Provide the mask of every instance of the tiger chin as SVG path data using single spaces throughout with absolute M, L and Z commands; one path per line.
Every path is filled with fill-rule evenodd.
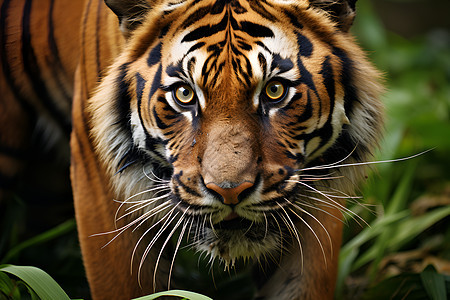
M 380 75 L 370 63 L 349 32 L 356 13 L 355 0 L 104 0 L 71 1 L 71 10 L 64 10 L 64 0 L 42 0 L 41 5 L 50 7 L 48 12 L 28 3 L 19 13 L 31 14 L 31 24 L 37 14 L 48 13 L 49 29 L 63 28 L 79 39 L 79 47 L 64 48 L 57 39 L 42 44 L 61 50 L 53 73 L 47 72 L 31 87 L 51 90 L 47 97 L 20 95 L 30 90 L 27 84 L 14 94 L 22 101 L 33 99 L 37 112 L 44 111 L 41 123 L 58 132 L 58 118 L 52 118 L 55 109 L 46 111 L 49 102 L 63 106 L 60 94 L 68 94 L 72 100 L 70 148 L 71 152 L 71 176 L 79 238 L 88 280 L 93 299 L 127 299 L 170 288 L 173 268 L 183 240 L 199 251 L 230 268 L 240 259 L 260 267 L 255 279 L 258 299 L 333 299 L 344 216 L 354 214 L 345 208 L 345 200 L 354 196 L 354 190 L 365 175 L 363 166 L 377 146 L 383 128 L 383 108 L 379 98 L 382 91 Z M 57 83 L 62 73 L 75 80 L 63 92 Z M 34 53 L 38 64 L 49 60 L 46 51 Z M 15 59 L 12 43 L 7 45 L 3 57 Z M 17 8 L 7 0 L 2 3 L 2 14 Z M 2 15 L 2 21 L 10 27 L 13 18 Z M 11 74 L 6 84 L 14 86 L 16 74 Z M 4 71 L 14 64 L 2 62 Z M 57 34 L 62 40 L 71 34 Z

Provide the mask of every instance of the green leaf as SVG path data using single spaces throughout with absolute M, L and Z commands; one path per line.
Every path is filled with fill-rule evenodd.
M 379 223 L 375 224 L 372 228 L 367 229 L 376 231 L 387 232 L 390 234 L 385 239 L 379 240 L 371 247 L 364 252 L 355 262 L 353 266 L 353 270 L 357 269 L 365 264 L 370 262 L 376 259 L 380 253 L 379 252 L 381 247 L 386 250 L 387 249 L 391 252 L 395 252 L 428 228 L 444 218 L 450 215 L 450 207 L 446 206 L 429 212 L 421 216 L 415 218 L 411 217 L 396 224 L 392 222 L 386 223 L 381 219 Z M 408 211 L 403 212 L 386 218 L 390 219 L 394 216 L 400 216 L 404 213 L 408 213 Z M 346 251 L 348 251 L 348 246 L 346 245 L 342 248 Z M 378 227 L 379 224 L 382 224 L 384 228 Z M 356 245 L 361 245 L 361 242 Z
M 168 296 L 173 296 L 180 297 L 184 299 L 195 300 L 212 300 L 212 299 L 206 296 L 196 293 L 188 291 L 180 290 L 171 290 L 169 291 L 161 292 L 133 299 L 136 300 L 151 300 L 159 298 L 157 297 Z
M 427 293 L 432 300 L 446 300 L 447 296 L 444 276 L 436 272 L 435 268 L 431 264 L 425 268 L 425 269 L 420 275 L 420 277 Z
M 7 295 L 12 299 L 20 299 L 20 292 L 16 285 L 5 273 L 1 272 L 0 273 L 0 296 L 3 295 L 1 294 Z
M 71 219 L 47 231 L 21 243 L 16 246 L 7 252 L 7 254 L 3 257 L 1 262 L 6 263 L 11 261 L 13 257 L 15 257 L 19 253 L 26 248 L 43 243 L 63 235 L 73 230 L 75 230 L 76 226 L 74 219 Z
M 70 299 L 61 287 L 46 273 L 40 269 L 35 267 L 25 266 L 1 265 L 0 268 L 0 272 L 3 272 L 11 274 L 19 278 L 24 282 L 38 295 L 40 299 L 45 300 L 52 300 L 56 299 L 61 300 L 68 300 Z

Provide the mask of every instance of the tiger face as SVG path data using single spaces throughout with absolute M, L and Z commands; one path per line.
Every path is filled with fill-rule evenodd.
M 165 232 L 169 237 L 177 229 L 190 238 L 193 246 L 230 265 L 237 259 L 259 258 L 278 251 L 301 234 L 296 228 L 307 218 L 314 219 L 315 212 L 331 207 L 343 209 L 341 198 L 352 192 L 355 183 L 363 173 L 359 167 L 338 167 L 341 160 L 351 163 L 364 161 L 375 146 L 381 126 L 381 106 L 377 100 L 380 90 L 377 73 L 366 60 L 347 32 L 324 9 L 314 6 L 314 1 L 221 1 L 206 0 L 163 3 L 148 11 L 137 27 L 130 32 L 123 53 L 115 62 L 90 102 L 92 117 L 92 135 L 96 141 L 97 152 L 105 163 L 119 199 L 131 207 L 131 224 L 151 223 L 143 236 L 153 230 L 150 246 Z

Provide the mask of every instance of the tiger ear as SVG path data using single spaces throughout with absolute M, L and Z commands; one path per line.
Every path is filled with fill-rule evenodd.
M 317 8 L 321 9 L 327 12 L 333 20 L 337 22 L 338 25 L 341 30 L 347 32 L 350 28 L 353 23 L 356 13 L 356 9 L 355 5 L 357 0 L 310 0 L 310 5 Z
M 116 14 L 119 20 L 119 26 L 122 32 L 126 37 L 136 28 L 141 24 L 146 14 L 150 8 L 149 3 L 144 0 L 104 0 L 106 5 Z

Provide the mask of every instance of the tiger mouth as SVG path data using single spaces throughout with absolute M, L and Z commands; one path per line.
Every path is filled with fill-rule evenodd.
M 250 228 L 253 224 L 253 223 L 255 223 L 248 219 L 241 217 L 235 217 L 233 218 L 228 220 L 224 220 L 214 225 L 214 229 L 233 230 L 242 230 Z M 210 227 L 212 225 L 208 224 L 208 227 Z

